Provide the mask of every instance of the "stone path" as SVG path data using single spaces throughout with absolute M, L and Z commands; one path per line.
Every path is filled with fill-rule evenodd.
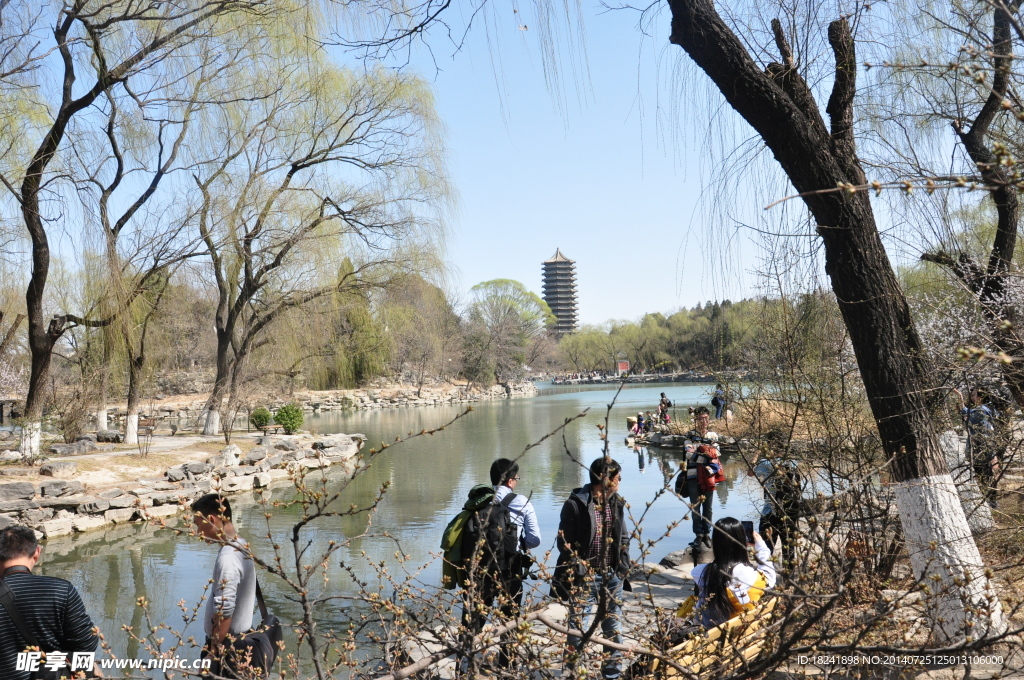
M 688 557 L 677 567 L 666 567 L 655 564 L 645 565 L 648 577 L 632 580 L 633 592 L 624 592 L 624 644 L 641 646 L 647 642 L 630 633 L 642 632 L 645 639 L 652 629 L 655 616 L 675 610 L 693 591 L 693 582 L 690 576 L 694 564 Z M 550 628 L 540 621 L 534 621 L 530 627 L 529 640 L 524 645 L 534 650 L 540 650 L 541 657 L 553 669 L 561 666 L 561 656 L 565 643 L 565 635 Z M 437 629 L 421 635 L 419 643 L 409 644 L 405 650 L 411 664 L 441 650 L 442 646 L 434 641 L 441 631 Z M 456 677 L 456 661 L 454 657 L 448 657 L 431 666 L 433 673 L 425 673 L 420 677 L 437 678 L 441 680 L 450 680 Z M 565 606 L 553 601 L 540 611 L 541 616 L 562 625 L 566 625 L 567 613 Z M 592 644 L 588 648 L 593 654 L 588 655 L 590 663 L 597 663 L 596 654 L 600 652 L 600 647 Z M 656 615 L 656 609 L 662 610 Z

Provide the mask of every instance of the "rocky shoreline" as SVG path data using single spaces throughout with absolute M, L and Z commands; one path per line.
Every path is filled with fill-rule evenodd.
M 79 467 L 75 461 L 64 460 L 47 462 L 37 471 L 44 480 L 0 483 L 0 529 L 18 523 L 34 528 L 41 539 L 104 528 L 112 525 L 166 518 L 179 514 L 188 502 L 207 492 L 215 491 L 228 495 L 292 482 L 306 470 L 339 466 L 343 475 L 353 476 L 361 465 L 358 454 L 366 438 L 363 434 L 318 436 L 305 435 L 260 437 L 256 446 L 244 453 L 233 443 L 214 455 L 196 454 L 206 459 L 180 463 L 167 469 L 162 477 L 143 478 L 102 489 L 89 488 L 76 478 Z
M 491 400 L 537 396 L 538 389 L 533 382 L 523 381 L 506 385 L 468 389 L 464 386 L 454 385 L 417 387 L 413 386 L 386 386 L 378 388 L 301 392 L 291 396 L 270 395 L 252 400 L 251 408 L 265 407 L 273 411 L 286 404 L 298 403 L 306 413 L 315 413 L 346 410 L 364 410 L 463 404 Z M 203 415 L 206 402 L 205 398 L 189 401 L 179 399 L 165 399 L 141 405 L 141 417 L 196 422 Z M 123 408 L 110 408 L 107 415 L 113 422 L 124 418 L 125 412 Z

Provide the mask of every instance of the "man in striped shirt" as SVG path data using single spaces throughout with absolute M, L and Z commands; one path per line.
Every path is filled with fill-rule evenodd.
M 14 594 L 17 608 L 30 631 L 37 639 L 43 652 L 66 652 L 69 662 L 74 652 L 95 652 L 98 643 L 93 624 L 76 589 L 66 580 L 32 573 L 40 557 L 41 550 L 33 530 L 24 526 L 12 526 L 0 531 L 0 576 Z M 7 680 L 29 680 L 30 672 L 16 670 L 17 655 L 29 646 L 4 606 L 0 606 L 0 678 Z
M 622 592 L 628 582 L 627 578 L 631 565 L 629 549 L 631 535 L 625 525 L 624 509 L 625 501 L 618 493 L 621 476 L 621 465 L 613 459 L 602 456 L 591 463 L 589 474 L 590 483 L 573 491 L 561 510 L 558 537 L 559 555 L 553 579 L 552 594 L 567 602 L 569 628 L 576 630 L 587 630 L 586 620 L 600 603 L 604 603 L 604 615 L 601 621 L 602 636 L 613 642 L 621 644 Z M 606 647 L 601 672 L 603 680 L 616 680 L 622 675 L 623 667 L 622 651 Z M 564 669 L 575 675 L 580 656 L 582 639 L 570 633 L 567 637 L 567 647 L 563 656 Z

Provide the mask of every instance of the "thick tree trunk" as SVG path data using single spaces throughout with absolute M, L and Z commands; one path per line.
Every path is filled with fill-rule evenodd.
M 129 410 L 126 415 L 125 422 L 125 432 L 124 443 L 129 444 L 138 444 L 138 435 L 139 421 L 138 406 L 136 406 L 134 411 Z
M 104 338 L 104 346 L 102 364 L 100 368 L 100 383 L 98 393 L 98 397 L 96 417 L 96 429 L 100 431 L 108 429 L 108 397 L 111 357 L 109 338 Z
M 836 78 L 826 112 L 831 116 L 831 132 L 825 125 L 811 91 L 796 70 L 792 54 L 778 20 L 772 23 L 783 62 L 760 69 L 708 0 L 668 0 L 673 15 L 671 41 L 681 46 L 715 83 L 731 106 L 755 129 L 774 154 L 816 220 L 826 255 L 826 269 L 852 342 L 865 388 L 890 465 L 906 543 L 916 575 L 930 586 L 934 630 L 944 639 L 975 637 L 1002 631 L 1005 624 L 940 449 L 927 398 L 930 376 L 918 334 L 878 232 L 867 192 L 847 189 L 866 182 L 856 155 L 853 124 L 856 65 L 853 39 L 845 19 L 831 23 L 828 37 L 836 57 Z
M 144 356 L 133 356 L 129 353 L 129 384 L 127 404 L 127 410 L 124 442 L 128 444 L 138 444 L 139 406 L 141 402 L 142 378 L 145 359 Z
M 228 390 L 228 384 L 231 376 L 233 365 L 231 354 L 230 330 L 223 330 L 218 326 L 217 333 L 218 338 L 217 357 L 217 371 L 213 389 L 206 406 L 206 417 L 203 431 L 203 435 L 215 435 L 220 434 L 222 412 L 224 398 Z

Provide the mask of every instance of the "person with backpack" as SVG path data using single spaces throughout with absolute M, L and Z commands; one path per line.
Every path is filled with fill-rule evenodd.
M 1003 448 L 999 445 L 996 426 L 1001 414 L 991 405 L 992 399 L 984 390 L 975 389 L 970 392 L 970 405 L 965 404 L 961 393 L 955 389 L 961 400 L 961 412 L 967 432 L 967 456 L 983 494 L 991 507 L 996 507 L 996 486 L 1000 465 L 1000 456 Z
M 669 409 L 673 406 L 672 402 L 668 398 L 665 393 L 661 393 L 658 408 L 659 421 L 666 425 L 670 423 Z
M 514 461 L 502 458 L 491 463 L 490 478 L 493 486 L 477 485 L 471 490 L 463 511 L 449 523 L 442 541 L 444 556 L 444 584 L 447 589 L 459 585 L 464 589 L 462 618 L 463 630 L 462 652 L 468 652 L 472 647 L 472 641 L 481 632 L 496 599 L 502 617 L 509 618 L 516 616 L 521 605 L 523 593 L 523 582 L 531 562 L 527 551 L 540 545 L 541 537 L 536 512 L 528 498 L 514 492 L 519 480 L 519 465 Z M 502 667 L 510 666 L 514 649 L 510 644 L 500 644 L 497 664 Z M 472 653 L 463 655 L 463 666 L 473 666 Z
M 701 545 L 711 548 L 712 508 L 713 492 L 717 484 L 724 480 L 723 467 L 720 458 L 718 434 L 709 430 L 710 413 L 707 407 L 701 406 L 694 410 L 694 429 L 685 435 L 684 446 L 686 465 L 677 478 L 675 488 L 676 493 L 689 501 L 692 526 L 695 538 L 689 545 L 695 548 Z
M 557 544 L 559 553 L 552 582 L 552 595 L 567 603 L 569 628 L 580 631 L 586 630 L 585 619 L 603 603 L 604 615 L 600 623 L 603 637 L 615 643 L 621 643 L 622 590 L 630 589 L 627 578 L 631 565 L 629 554 L 630 534 L 625 525 L 624 512 L 625 501 L 618 493 L 621 476 L 621 465 L 613 459 L 602 456 L 592 463 L 589 470 L 590 483 L 573 490 L 561 511 Z M 606 647 L 601 672 L 605 680 L 619 678 L 622 673 L 622 651 Z M 564 659 L 565 670 L 573 672 L 579 661 L 582 639 L 569 634 Z
M 219 546 L 211 580 L 211 591 L 205 608 L 204 621 L 205 642 L 201 656 L 212 660 L 211 673 L 217 677 L 250 680 L 268 677 L 275 661 L 282 634 L 281 623 L 267 610 L 258 581 L 254 562 L 247 542 L 239 535 L 233 522 L 231 505 L 227 498 L 217 493 L 208 493 L 195 500 L 191 506 L 196 531 L 204 542 Z M 258 604 L 263 620 L 259 627 L 253 627 L 254 609 Z
M 803 481 L 796 462 L 791 460 L 777 462 L 757 454 L 752 463 L 753 473 L 761 483 L 764 491 L 765 502 L 761 512 L 758 531 L 764 538 L 770 551 L 774 551 L 777 542 L 781 541 L 783 558 L 786 565 L 792 565 L 795 559 L 799 519 L 804 513 L 806 505 L 803 498 Z

